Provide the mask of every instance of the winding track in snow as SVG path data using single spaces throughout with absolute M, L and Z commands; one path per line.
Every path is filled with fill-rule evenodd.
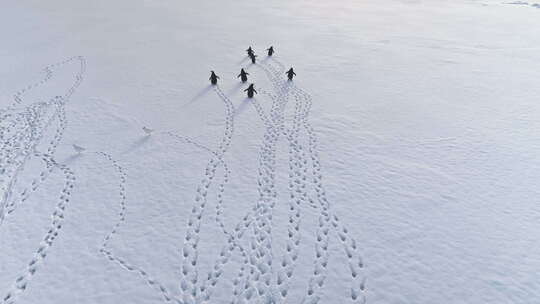
M 122 224 L 126 221 L 127 203 L 127 196 L 126 181 L 128 177 L 124 167 L 120 165 L 118 160 L 114 159 L 113 156 L 105 152 L 100 151 L 94 153 L 106 159 L 117 172 L 119 180 L 119 202 L 120 210 L 117 221 L 114 225 L 112 229 L 105 237 L 100 248 L 100 252 L 109 260 L 116 263 L 125 270 L 136 273 L 154 290 L 158 293 L 165 302 L 182 303 L 180 299 L 166 288 L 159 280 L 144 269 L 130 262 L 126 259 L 115 254 L 109 245 L 115 235 L 117 235 Z M 212 150 L 208 147 L 187 136 L 180 135 L 172 131 L 166 131 L 158 133 L 167 136 L 178 142 L 190 144 L 202 150 L 206 151 L 211 155 L 217 156 L 216 152 Z M 224 179 L 227 179 L 229 170 L 225 161 L 220 158 L 219 163 L 222 167 L 224 171 Z
M 206 196 L 219 164 L 223 169 L 223 181 L 219 186 L 216 208 L 216 222 L 222 229 L 227 238 L 228 243 L 222 250 L 218 259 L 212 271 L 208 273 L 207 279 L 200 284 L 196 284 L 192 287 L 196 294 L 191 298 L 186 299 L 186 294 L 175 295 L 156 279 L 143 269 L 114 254 L 108 245 L 110 241 L 117 232 L 121 224 L 125 221 L 126 203 L 126 189 L 125 184 L 127 176 L 125 171 L 111 155 L 103 152 L 94 152 L 109 160 L 118 173 L 120 180 L 120 209 L 119 218 L 112 230 L 104 239 L 100 252 L 110 260 L 117 263 L 123 268 L 129 271 L 138 273 L 150 286 L 160 294 L 165 302 L 186 303 L 205 301 L 210 298 L 212 286 L 214 287 L 222 273 L 222 268 L 228 261 L 232 252 L 237 247 L 245 257 L 243 247 L 234 241 L 249 227 L 249 212 L 234 229 L 234 232 L 227 232 L 224 221 L 221 215 L 223 211 L 223 196 L 225 185 L 229 178 L 230 170 L 222 157 L 232 138 L 234 110 L 232 104 L 219 88 L 215 87 L 215 91 L 225 104 L 227 114 L 225 123 L 224 138 L 216 152 L 209 148 L 188 137 L 177 134 L 171 131 L 159 133 L 170 137 L 177 141 L 188 143 L 208 152 L 212 157 L 205 170 L 205 178 L 202 184 L 205 190 L 201 192 L 201 184 L 197 189 L 197 195 L 201 197 Z M 188 223 L 188 227 L 196 226 L 196 228 L 188 229 L 186 239 L 191 234 L 199 234 L 202 221 L 202 212 L 206 204 L 197 206 L 193 210 L 200 208 L 200 213 L 191 216 Z M 187 273 L 197 277 L 197 268 Z M 185 270 L 185 259 L 189 257 L 184 249 L 184 265 L 182 269 Z M 190 246 L 196 250 L 196 242 Z M 197 265 L 191 260 L 192 267 Z M 196 258 L 198 254 L 194 254 L 191 258 Z
M 49 166 L 44 170 L 33 180 L 32 185 L 23 190 L 18 199 L 12 198 L 14 185 L 16 185 L 19 173 L 23 171 L 26 164 L 32 156 L 33 152 L 43 139 L 46 131 L 54 121 L 58 120 L 58 125 L 45 153 L 50 156 L 54 154 L 66 128 L 67 122 L 65 112 L 65 105 L 82 82 L 86 67 L 86 62 L 83 57 L 77 56 L 45 67 L 46 77 L 42 80 L 28 86 L 15 94 L 13 103 L 0 111 L 2 118 L 0 125 L 9 122 L 8 127 L 0 129 L 0 140 L 2 144 L 0 151 L 0 166 L 3 194 L 0 203 L 0 225 L 8 214 L 12 213 L 18 204 L 24 202 L 32 192 L 36 190 L 40 183 L 44 182 L 52 170 Z M 63 96 L 58 96 L 46 102 L 36 102 L 21 110 L 17 110 L 16 106 L 20 106 L 23 102 L 23 94 L 49 81 L 53 76 L 53 70 L 75 61 L 79 60 L 80 68 L 75 77 L 75 81 Z M 48 121 L 43 125 L 44 117 L 51 108 L 54 110 Z M 15 127 L 17 130 L 9 137 Z M 7 185 L 3 184 L 7 179 Z
M 355 240 L 349 234 L 348 230 L 331 210 L 324 187 L 322 171 L 317 149 L 317 138 L 314 130 L 309 121 L 309 115 L 312 104 L 311 96 L 297 87 L 294 82 L 280 81 L 283 77 L 284 65 L 272 58 L 279 68 L 275 68 L 270 64 L 259 65 L 267 75 L 278 95 L 261 90 L 273 100 L 287 96 L 295 99 L 295 109 L 291 128 L 285 129 L 285 125 L 274 126 L 282 131 L 289 144 L 289 188 L 292 199 L 289 204 L 288 235 L 289 239 L 286 246 L 286 251 L 281 260 L 281 269 L 277 271 L 276 284 L 281 297 L 272 293 L 271 300 L 277 303 L 285 302 L 288 290 L 288 284 L 293 274 L 295 261 L 297 257 L 297 249 L 300 239 L 299 227 L 300 219 L 300 205 L 308 202 L 313 207 L 317 207 L 320 211 L 316 233 L 316 237 L 314 267 L 303 303 L 319 303 L 327 274 L 327 266 L 329 258 L 328 246 L 330 239 L 330 227 L 334 230 L 339 241 L 342 245 L 346 256 L 351 278 L 350 298 L 353 303 L 366 303 L 364 265 Z M 311 185 L 316 193 L 318 205 L 310 198 L 306 190 L 308 173 L 308 164 L 311 164 Z M 301 129 L 306 133 L 308 144 L 306 148 L 298 141 Z M 253 104 L 264 123 L 268 124 L 261 106 L 257 103 Z M 267 288 L 272 292 L 272 285 Z M 285 91 L 290 92 L 286 96 Z
M 99 251 L 109 260 L 118 264 L 119 266 L 128 271 L 137 273 L 149 286 L 159 293 L 166 302 L 171 302 L 174 298 L 166 288 L 165 286 L 143 269 L 131 263 L 125 259 L 115 254 L 109 246 L 109 244 L 113 238 L 118 233 L 121 226 L 126 220 L 127 204 L 127 195 L 126 186 L 127 174 L 123 166 L 109 154 L 105 152 L 100 151 L 94 153 L 106 159 L 117 172 L 119 179 L 119 204 L 120 210 L 118 214 L 118 219 L 111 230 L 104 238 Z
M 301 239 L 300 227 L 301 215 L 301 204 L 307 199 L 306 186 L 306 170 L 302 170 L 302 162 L 299 156 L 300 149 L 293 143 L 297 143 L 300 129 L 299 109 L 298 104 L 295 104 L 295 114 L 290 127 L 286 126 L 284 121 L 277 127 L 288 143 L 288 153 L 289 157 L 288 170 L 288 202 L 287 236 L 285 252 L 280 256 L 279 268 L 276 272 L 276 276 L 271 287 L 273 300 L 277 303 L 281 303 L 285 301 L 287 296 L 289 287 L 291 282 L 299 255 L 299 247 Z M 279 72 L 274 72 L 271 66 L 267 64 L 261 64 L 260 66 L 266 74 L 268 78 L 279 95 L 267 94 L 272 99 L 282 96 L 285 98 L 290 98 L 290 83 L 283 80 Z
M 283 65 L 274 60 L 281 68 L 276 68 L 269 64 L 257 65 L 264 71 L 271 82 L 275 93 L 259 90 L 265 95 L 269 96 L 272 101 L 268 115 L 256 98 L 250 100 L 263 123 L 265 130 L 259 154 L 258 185 L 259 199 L 253 208 L 253 214 L 248 213 L 237 225 L 234 234 L 224 231 L 228 241 L 222 250 L 207 278 L 192 295 L 189 299 L 183 298 L 184 303 L 210 303 L 211 288 L 215 287 L 224 266 L 237 246 L 244 262 L 233 283 L 233 298 L 231 303 L 256 303 L 260 302 L 285 303 L 298 256 L 298 248 L 301 237 L 300 231 L 301 209 L 307 207 L 319 209 L 318 223 L 315 231 L 316 235 L 314 267 L 303 303 L 319 303 L 327 274 L 329 254 L 330 229 L 334 230 L 345 251 L 351 273 L 351 282 L 350 297 L 353 303 L 365 303 L 365 277 L 363 273 L 364 266 L 355 241 L 336 215 L 332 214 L 323 185 L 320 161 L 317 153 L 317 139 L 308 119 L 312 104 L 311 96 L 297 87 L 295 83 L 283 80 Z M 277 196 L 275 187 L 277 143 L 282 134 L 289 144 L 289 203 L 288 238 L 285 251 L 280 258 L 281 263 L 277 267 L 273 265 L 272 234 L 272 212 Z M 216 209 L 216 223 L 223 229 L 225 220 L 219 217 L 223 211 L 222 195 L 225 182 L 219 185 Z M 294 114 L 290 128 L 285 125 L 285 110 L 290 98 L 294 99 Z M 238 243 L 247 238 L 249 249 L 245 250 Z M 316 194 L 316 199 L 312 199 L 307 191 L 310 186 Z M 305 134 L 308 143 L 304 145 L 298 139 Z
M 329 220 L 334 229 L 343 248 L 348 261 L 348 266 L 351 273 L 351 280 L 350 297 L 353 303 L 366 303 L 365 288 L 365 282 L 366 280 L 363 260 L 360 254 L 355 239 L 349 235 L 349 231 L 336 215 L 332 212 L 330 204 L 326 196 L 326 192 L 324 187 L 322 170 L 317 147 L 318 140 L 314 130 L 309 121 L 308 117 L 312 104 L 312 97 L 294 84 L 294 95 L 297 100 L 303 100 L 306 114 L 302 117 L 304 128 L 308 135 L 309 143 L 309 154 L 311 158 L 313 179 L 313 184 L 317 193 L 317 198 L 321 206 L 320 229 L 317 233 L 317 241 L 316 254 L 317 260 L 306 298 L 306 303 L 318 303 L 319 298 L 316 294 L 315 290 L 320 288 L 324 283 L 323 273 L 328 257 L 327 247 L 328 245 L 326 237 L 327 232 L 326 227 Z
M 230 145 L 234 130 L 234 106 L 227 96 L 223 93 L 219 86 L 214 86 L 214 90 L 223 102 L 225 106 L 225 127 L 223 136 L 214 155 L 208 163 L 205 170 L 205 175 L 197 187 L 195 201 L 188 220 L 187 229 L 182 250 L 181 283 L 180 281 L 181 297 L 182 303 L 195 303 L 209 297 L 208 288 L 216 285 L 219 278 L 223 273 L 220 269 L 209 273 L 206 281 L 210 281 L 210 286 L 202 285 L 199 282 L 198 263 L 198 245 L 200 240 L 199 235 L 207 202 L 208 191 L 215 176 L 216 170 L 220 162 Z
M 0 224 L 4 221 L 5 217 L 13 212 L 18 205 L 27 199 L 56 167 L 64 176 L 64 185 L 52 216 L 52 221 L 37 250 L 25 269 L 0 299 L 1 303 L 9 304 L 14 303 L 19 295 L 25 291 L 31 279 L 47 256 L 48 252 L 58 235 L 65 217 L 64 212 L 69 202 L 71 193 L 76 179 L 74 172 L 67 166 L 57 163 L 54 157 L 56 149 L 62 138 L 67 124 L 65 112 L 65 106 L 81 83 L 85 72 L 86 64 L 84 57 L 79 56 L 45 67 L 46 74 L 45 78 L 21 90 L 15 94 L 13 103 L 0 111 L 2 118 L 2 123 L 9 121 L 8 126 L 1 129 L 0 136 L 2 140 L 0 168 L 2 172 L 2 199 L 0 203 Z M 23 104 L 22 94 L 47 82 L 52 76 L 52 70 L 77 60 L 79 60 L 80 68 L 75 77 L 75 81 L 63 96 L 58 96 L 46 102 L 37 102 L 21 109 L 16 108 Z M 27 187 L 21 192 L 19 200 L 15 201 L 14 196 L 14 188 L 17 184 L 19 176 L 23 171 L 25 166 L 33 157 L 38 158 L 45 163 L 46 169 L 41 172 L 38 178 L 33 179 L 31 186 Z M 37 148 L 44 138 L 53 121 L 57 121 L 57 126 L 54 132 L 53 138 L 49 143 L 45 153 L 39 152 Z
M 272 59 L 280 68 L 268 63 L 258 65 L 265 73 L 271 82 L 275 93 L 259 90 L 265 95 L 269 96 L 272 102 L 269 113 L 265 111 L 256 98 L 251 101 L 264 126 L 264 134 L 259 153 L 258 184 L 259 198 L 250 211 L 242 217 L 233 230 L 228 231 L 224 216 L 224 192 L 230 177 L 230 170 L 223 158 L 231 143 L 234 130 L 234 105 L 218 86 L 214 87 L 215 93 L 224 102 L 226 111 L 224 133 L 218 148 L 214 151 L 188 138 L 169 132 L 161 132 L 174 138 L 194 145 L 209 152 L 211 157 L 206 167 L 204 177 L 197 187 L 195 201 L 188 222 L 182 253 L 180 296 L 175 296 L 144 270 L 115 255 L 109 247 L 109 243 L 125 220 L 126 208 L 126 171 L 110 154 L 103 152 L 94 152 L 110 161 L 119 176 L 120 211 L 118 221 L 103 241 L 100 251 L 104 256 L 129 271 L 136 272 L 168 302 L 186 303 L 211 303 L 212 292 L 223 273 L 224 266 L 230 261 L 236 248 L 242 260 L 242 264 L 233 283 L 233 298 L 230 303 L 245 303 L 260 302 L 285 303 L 299 253 L 301 210 L 309 205 L 319 210 L 313 271 L 303 303 L 319 303 L 327 274 L 329 234 L 330 229 L 334 230 L 344 249 L 351 273 L 350 297 L 353 303 L 366 303 L 364 266 L 355 240 L 349 235 L 349 231 L 331 210 L 324 187 L 321 166 L 317 150 L 317 137 L 309 121 L 309 115 L 312 104 L 311 96 L 297 87 L 295 83 L 284 80 L 284 67 L 278 60 Z M 71 169 L 55 161 L 53 157 L 66 127 L 65 105 L 82 80 L 85 66 L 84 57 L 74 57 L 61 63 L 47 66 L 45 78 L 20 91 L 15 95 L 13 104 L 1 110 L 0 139 L 2 161 L 0 167 L 9 179 L 4 178 L 4 192 L 0 206 L 0 224 L 5 217 L 10 214 L 56 169 L 64 174 L 65 182 L 50 228 L 24 273 L 17 277 L 12 287 L 1 300 L 1 303 L 14 303 L 17 296 L 25 290 L 30 279 L 46 256 L 61 228 L 65 210 L 76 178 Z M 227 241 L 204 280 L 199 276 L 198 253 L 199 235 L 208 200 L 207 196 L 219 166 L 223 166 L 223 178 L 217 189 L 215 222 L 222 231 Z M 276 181 L 276 170 L 277 144 L 281 137 L 288 142 L 288 230 L 285 252 L 279 255 L 279 265 L 273 265 L 272 226 L 273 208 L 277 202 Z M 74 84 L 65 94 L 44 103 L 36 103 L 17 112 L 17 108 L 23 103 L 22 95 L 29 90 L 45 83 L 53 76 L 53 69 L 80 59 L 81 67 Z M 31 157 L 39 157 L 47 166 L 18 196 L 19 200 L 14 199 L 13 189 L 19 174 Z M 45 153 L 41 153 L 35 150 L 50 125 L 56 121 L 57 127 Z M 285 110 L 294 99 L 294 113 L 290 127 L 286 126 Z M 308 188 L 313 188 L 316 194 L 318 205 L 311 199 Z M 300 141 L 303 134 L 307 135 L 307 146 Z M 250 248 L 245 248 L 241 242 L 246 238 Z

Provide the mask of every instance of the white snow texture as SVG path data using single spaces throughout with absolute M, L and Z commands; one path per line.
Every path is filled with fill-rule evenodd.
M 303 0 L 248 1 L 118 0 L 72 1 L 4 0 L 0 12 L 0 181 L 0 304 L 135 303 L 307 303 L 540 303 L 540 3 L 517 1 L 435 0 L 327 1 Z M 249 99 L 244 91 L 253 82 L 258 94 Z M 254 65 L 245 54 L 250 45 L 258 57 Z M 215 87 L 208 82 L 211 69 L 220 77 Z M 243 67 L 249 74 L 246 84 L 236 77 Z M 293 66 L 297 76 L 288 82 L 285 72 Z M 270 58 L 265 50 L 273 44 L 276 53 Z

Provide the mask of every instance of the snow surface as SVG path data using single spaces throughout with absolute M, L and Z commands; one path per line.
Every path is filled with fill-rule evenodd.
M 384 0 L 171 1 L 127 0 L 66 1 L 3 0 L 0 12 L 0 104 L 0 200 L 0 303 L 524 303 L 540 303 L 540 138 L 540 6 L 537 2 Z M 260 94 L 248 101 L 236 76 L 243 66 Z M 251 45 L 259 56 L 257 65 L 249 63 L 244 50 Z M 217 88 L 208 85 L 209 70 L 214 70 L 221 78 Z M 284 70 L 293 65 L 298 75 L 293 82 L 285 81 Z M 277 52 L 273 59 L 266 58 L 264 50 L 273 44 Z

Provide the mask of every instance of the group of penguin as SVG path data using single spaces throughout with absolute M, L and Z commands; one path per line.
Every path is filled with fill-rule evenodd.
M 247 94 L 248 98 L 253 98 L 254 94 L 258 94 L 254 87 L 253 82 L 248 88 L 244 90 Z M 255 55 L 253 50 L 250 46 L 246 51 L 253 64 L 255 64 L 257 55 Z M 243 83 L 247 82 L 247 77 L 248 73 L 242 68 L 237 78 L 240 78 Z M 209 79 L 212 85 L 216 85 L 219 78 L 214 71 L 211 71 L 211 75 Z M 293 77 L 296 75 L 292 67 L 286 72 L 289 81 L 292 81 Z M 273 46 L 269 46 L 271 47 L 267 49 L 268 56 L 273 56 L 274 52 Z

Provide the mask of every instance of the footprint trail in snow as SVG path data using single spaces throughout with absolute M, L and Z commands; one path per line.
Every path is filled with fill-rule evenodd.
M 246 211 L 233 217 L 225 211 L 234 202 L 228 201 L 227 188 L 232 182 L 231 166 L 226 161 L 227 154 L 234 143 L 236 114 L 234 104 L 218 85 L 213 88 L 215 95 L 221 102 L 224 111 L 223 128 L 214 149 L 175 132 L 165 132 L 143 127 L 143 131 L 157 140 L 164 136 L 207 153 L 209 158 L 202 173 L 202 178 L 194 190 L 194 199 L 188 212 L 184 240 L 170 240 L 178 244 L 177 266 L 180 272 L 177 282 L 163 283 L 159 273 L 152 274 L 119 255 L 112 249 L 114 240 L 122 237 L 121 228 L 128 221 L 129 191 L 126 185 L 128 164 L 105 152 L 87 152 L 85 148 L 72 145 L 78 153 L 92 154 L 108 162 L 117 175 L 119 212 L 109 232 L 104 236 L 98 254 L 137 276 L 156 292 L 165 303 L 189 304 L 194 303 L 212 303 L 217 300 L 213 295 L 222 280 L 231 280 L 227 303 L 319 303 L 325 294 L 330 256 L 330 244 L 334 241 L 341 244 L 343 259 L 350 273 L 347 286 L 341 291 L 348 296 L 350 303 L 366 303 L 364 265 L 356 242 L 343 222 L 333 212 L 324 187 L 324 177 L 317 147 L 317 136 L 309 120 L 312 103 L 312 97 L 284 76 L 285 67 L 277 59 L 268 59 L 254 66 L 270 81 L 270 89 L 259 88 L 261 97 L 249 100 L 263 130 L 258 151 L 257 188 L 245 191 L 256 191 L 258 197 Z M 9 106 L 0 110 L 0 169 L 2 173 L 0 181 L 0 230 L 3 222 L 16 215 L 17 208 L 26 201 L 50 175 L 58 173 L 64 176 L 64 184 L 54 211 L 51 224 L 27 267 L 15 276 L 12 286 L 2 294 L 0 303 L 14 303 L 25 290 L 59 234 L 76 180 L 76 175 L 70 168 L 57 162 L 54 156 L 67 125 L 65 105 L 82 81 L 86 63 L 83 57 L 75 57 L 46 67 L 44 78 L 18 92 Z M 43 85 L 53 78 L 55 69 L 77 62 L 80 66 L 74 82 L 64 95 L 55 97 L 47 101 L 25 105 L 24 93 Z M 201 232 L 210 225 L 216 225 L 224 242 L 211 265 L 200 265 Z M 43 164 L 41 171 L 28 185 L 20 185 L 19 176 L 31 159 L 39 159 Z M 311 270 L 308 276 L 297 275 L 300 260 L 311 261 Z M 293 298 L 292 285 L 306 287 L 301 299 Z M 284 218 L 276 218 L 276 207 L 287 209 Z M 280 173 L 287 178 L 285 188 L 278 186 Z M 277 234 L 275 224 L 286 228 L 286 235 Z M 308 220 L 305 214 L 316 212 L 316 220 Z M 301 250 L 301 246 L 312 249 L 310 256 Z M 227 267 L 232 260 L 238 263 L 238 268 Z M 280 165 L 282 154 L 287 156 L 285 166 Z M 284 246 L 276 246 L 277 239 Z M 164 286 L 178 286 L 174 290 Z
M 24 88 L 16 93 L 11 104 L 0 110 L 0 230 L 5 221 L 11 216 L 16 216 L 16 211 L 48 178 L 55 170 L 63 176 L 63 185 L 53 212 L 50 225 L 34 253 L 32 258 L 14 279 L 13 285 L 6 290 L 1 291 L 0 303 L 15 303 L 19 295 L 23 293 L 47 256 L 49 250 L 58 236 L 62 228 L 66 209 L 69 204 L 71 195 L 75 185 L 76 177 L 74 172 L 66 165 L 58 163 L 54 158 L 56 150 L 62 139 L 67 126 L 65 107 L 82 82 L 86 66 L 86 60 L 82 57 L 78 56 L 48 66 L 44 69 L 45 73 L 44 78 Z M 78 65 L 78 70 L 74 76 L 74 81 L 63 94 L 52 98 L 47 101 L 30 103 L 24 100 L 24 94 L 45 84 L 54 77 L 54 71 L 70 64 Z M 42 162 L 42 168 L 38 176 L 33 178 L 29 185 L 21 184 L 22 176 L 27 173 L 24 168 L 34 159 Z M 24 189 L 18 193 L 16 189 Z

